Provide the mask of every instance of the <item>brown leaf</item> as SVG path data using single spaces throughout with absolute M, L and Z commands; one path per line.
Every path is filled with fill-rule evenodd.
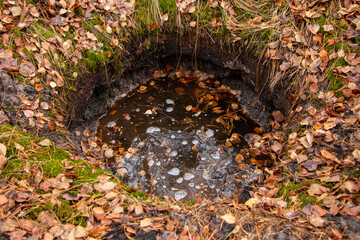
M 236 219 L 234 215 L 232 213 L 229 213 L 222 215 L 221 218 L 222 219 L 228 224 L 232 225 L 236 223 Z
M 0 144 L 0 155 L 5 156 L 6 156 L 7 149 L 5 145 L 1 143 Z
M 346 213 L 348 215 L 352 216 L 356 216 L 360 215 L 360 207 L 358 206 L 352 206 L 350 207 L 344 207 L 342 210 L 342 212 Z
M 177 88 L 175 88 L 175 92 L 178 94 L 180 94 L 185 90 L 183 88 L 179 87 Z
M 337 215 L 340 209 L 339 209 L 338 205 L 335 205 L 331 207 L 329 211 L 329 213 L 335 216 L 336 215 Z
M 114 189 L 117 184 L 113 182 L 109 181 L 106 181 L 108 182 L 94 184 L 94 189 L 100 192 L 108 192 Z
M 289 66 L 291 66 L 289 62 L 283 62 L 280 66 L 281 71 L 285 71 L 291 67 Z
M 147 227 L 151 226 L 152 224 L 152 219 L 150 218 L 146 218 L 140 221 L 140 228 Z
M 299 139 L 301 144 L 306 148 L 308 148 L 312 147 L 312 144 L 309 143 L 306 137 L 302 137 Z
M 79 225 L 80 226 L 76 226 L 75 233 L 75 238 L 79 238 L 83 239 L 87 237 L 89 235 L 89 231 L 88 231 L 83 227 Z
M 74 196 L 68 193 L 64 193 L 62 196 L 63 199 L 71 201 L 75 201 L 79 200 L 79 196 Z
M 29 118 L 34 116 L 34 111 L 30 110 L 23 110 L 23 112 L 25 116 L 25 117 Z
M 31 77 L 35 76 L 35 67 L 32 63 L 28 62 L 24 63 L 22 63 L 20 64 L 19 73 L 25 77 Z
M 283 148 L 283 144 L 282 144 L 277 141 L 275 141 L 273 145 L 270 146 L 272 147 L 270 147 L 272 151 L 276 152 L 274 153 L 279 153 L 282 149 Z
M 134 207 L 135 212 L 135 216 L 136 214 L 138 216 L 143 214 L 144 213 L 143 208 L 141 203 L 136 203 Z
M 157 71 L 154 71 L 153 77 L 155 78 L 153 79 L 157 79 L 162 77 L 163 76 L 163 72 L 159 70 L 155 70 Z
M 320 29 L 320 25 L 316 23 L 308 26 L 308 30 L 315 35 L 316 33 L 317 35 L 317 33 Z
M 289 210 L 290 211 L 286 211 L 284 214 L 284 216 L 285 218 L 290 220 L 295 219 L 299 217 L 300 217 L 300 213 L 295 211 Z
M 330 189 L 315 183 L 311 185 L 308 191 L 309 194 L 313 196 L 316 195 L 320 195 L 324 193 L 325 192 L 329 191 Z
M 313 226 L 318 227 L 323 227 L 325 225 L 326 221 L 324 218 L 320 217 L 314 217 L 310 219 L 310 222 Z
M 49 131 L 51 132 L 56 130 L 56 123 L 49 121 L 48 124 Z
M 35 84 L 35 90 L 39 92 L 40 91 L 44 90 L 44 87 L 40 84 Z
M 327 211 L 322 208 L 318 205 L 313 205 L 311 208 L 311 213 L 315 216 L 325 216 L 323 215 L 327 214 Z
M 285 120 L 284 116 L 283 115 L 280 111 L 273 111 L 272 114 L 272 116 L 276 122 L 277 121 L 279 123 L 280 123 Z
M 360 184 L 358 187 L 354 182 L 350 181 L 347 181 L 343 183 L 343 187 L 344 187 L 351 193 L 355 192 L 360 190 Z
M 101 220 L 105 218 L 104 217 L 106 216 L 105 210 L 104 212 L 103 208 L 99 207 L 95 207 L 93 210 L 93 213 L 97 220 Z
M 322 26 L 325 32 L 329 32 L 334 30 L 334 29 L 333 25 L 329 24 L 324 25 Z
M 0 206 L 8 203 L 9 202 L 8 198 L 4 195 L 0 195 Z
M 311 93 L 317 93 L 319 88 L 318 89 L 318 85 L 316 83 L 312 83 L 314 84 L 310 85 L 309 89 Z
M 304 166 L 308 171 L 312 172 L 317 170 L 318 164 L 317 162 L 310 160 L 308 160 L 302 163 L 303 168 Z
M 14 18 L 15 17 L 20 16 L 22 11 L 21 7 L 19 6 L 12 6 L 14 7 L 10 7 L 9 9 L 11 12 Z
M 335 156 L 326 150 L 322 149 L 324 150 L 320 150 L 322 156 L 326 158 L 331 160 L 335 160 L 337 159 L 336 156 Z

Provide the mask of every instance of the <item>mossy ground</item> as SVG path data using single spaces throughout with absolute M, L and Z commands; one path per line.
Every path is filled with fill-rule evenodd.
M 69 192 L 75 196 L 79 194 L 78 189 L 85 183 L 94 183 L 98 181 L 98 177 L 103 174 L 111 174 L 95 167 L 81 159 L 75 160 L 71 160 L 70 154 L 64 150 L 57 148 L 52 142 L 51 146 L 43 147 L 37 144 L 45 139 L 37 137 L 20 130 L 17 126 L 2 124 L 0 127 L 0 143 L 4 144 L 7 148 L 7 162 L 3 168 L 0 177 L 7 181 L 15 183 L 22 180 L 26 180 L 30 181 L 40 177 L 45 179 L 54 178 L 61 173 L 68 174 L 74 176 L 71 188 Z M 47 201 L 40 203 L 37 201 L 30 207 L 25 215 L 30 219 L 37 218 L 38 213 L 45 210 L 54 214 L 62 223 L 85 224 L 85 217 L 80 217 L 81 213 L 76 213 L 76 209 L 74 209 L 74 203 L 59 196 L 57 198 L 61 201 L 61 205 L 54 205 Z M 36 188 L 37 193 L 41 194 L 50 193 Z M 67 170 L 71 164 L 71 170 Z

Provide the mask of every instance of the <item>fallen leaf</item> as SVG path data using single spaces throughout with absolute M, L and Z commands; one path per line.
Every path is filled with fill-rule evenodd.
M 8 198 L 4 195 L 0 195 L 0 206 L 5 204 L 9 202 Z
M 236 220 L 235 215 L 234 217 L 232 213 L 228 213 L 223 215 L 222 214 L 221 219 L 222 219 L 228 224 L 232 225 L 236 223 Z
M 94 184 L 94 189 L 100 192 L 108 192 L 114 189 L 117 184 L 113 182 L 109 181 L 108 182 L 102 183 L 100 183 Z
M 42 141 L 37 144 L 44 147 L 46 147 L 51 145 L 51 143 L 49 139 L 46 139 L 42 140 Z
M 150 218 L 146 218 L 140 221 L 140 228 L 148 227 L 152 225 L 152 219 Z
M 334 29 L 333 25 L 329 24 L 324 25 L 322 26 L 325 32 L 329 32 L 334 30 Z
M 320 195 L 324 193 L 325 192 L 329 191 L 330 189 L 315 183 L 311 185 L 308 191 L 309 194 L 313 196 L 316 195 Z
M 351 193 L 355 192 L 360 190 L 360 184 L 358 187 L 354 182 L 350 181 L 347 181 L 343 183 L 343 187 L 344 187 Z
M 7 149 L 5 145 L 1 143 L 0 144 L 0 155 L 5 156 L 6 156 Z
M 175 92 L 178 94 L 180 94 L 185 90 L 183 88 L 179 87 L 177 88 L 175 88 Z
M 136 215 L 138 216 L 143 214 L 144 213 L 143 208 L 141 203 L 136 203 L 134 207 L 135 215 Z
M 324 218 L 320 217 L 314 217 L 310 219 L 310 222 L 313 226 L 318 227 L 323 227 L 326 222 L 326 220 Z
M 316 170 L 317 170 L 318 164 L 317 162 L 310 160 L 308 160 L 304 162 L 303 161 L 302 166 L 305 167 L 308 171 L 312 172 Z
M 26 63 L 22 63 L 20 64 L 19 73 L 25 77 L 31 77 L 35 76 L 35 67 L 32 63 L 28 62 Z
M 104 217 L 106 216 L 105 210 L 104 212 L 103 208 L 99 207 L 95 207 L 94 209 L 93 207 L 93 213 L 97 220 L 101 220 L 105 218 Z
M 308 30 L 315 35 L 320 29 L 320 25 L 316 23 L 308 26 Z
M 300 213 L 292 210 L 288 210 L 290 211 L 286 211 L 284 214 L 284 216 L 285 218 L 290 220 L 300 217 Z
M 336 160 L 337 159 L 336 156 L 335 156 L 326 150 L 322 149 L 324 150 L 320 150 L 322 156 L 323 156 L 328 159 L 332 160 Z

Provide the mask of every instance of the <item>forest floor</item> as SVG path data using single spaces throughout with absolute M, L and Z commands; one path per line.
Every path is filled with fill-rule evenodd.
M 360 41 L 360 4 L 358 0 L 332 1 L 274 1 L 210 0 L 206 1 L 186 0 L 131 0 L 109 1 L 86 0 L 78 2 L 69 0 L 53 1 L 0 1 L 0 101 L 0 239 L 265 239 L 360 239 Z M 210 36 L 214 41 L 230 46 L 237 43 L 269 66 L 270 82 L 265 86 L 274 91 L 280 84 L 288 85 L 291 108 L 290 113 L 272 112 L 271 132 L 257 131 L 249 141 L 249 151 L 253 156 L 266 155 L 275 160 L 272 166 L 259 166 L 263 174 L 256 185 L 230 199 L 214 201 L 197 198 L 191 203 L 178 201 L 162 196 L 155 197 L 122 184 L 116 176 L 100 167 L 103 156 L 88 149 L 97 147 L 93 134 L 88 128 L 81 132 L 70 132 L 68 127 L 72 117 L 71 100 L 84 76 L 93 75 L 100 67 L 126 61 L 129 44 L 136 42 L 139 48 L 152 48 L 153 39 L 168 32 L 187 33 Z M 72 143 L 72 133 L 84 137 L 80 148 Z

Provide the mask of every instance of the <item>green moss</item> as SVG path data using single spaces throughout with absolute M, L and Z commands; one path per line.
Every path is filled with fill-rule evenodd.
M 78 7 L 74 9 L 75 15 L 80 17 L 84 17 L 83 16 L 82 8 L 80 7 Z
M 300 207 L 302 207 L 309 203 L 314 204 L 312 205 L 317 204 L 317 198 L 314 196 L 309 196 L 305 194 L 300 194 L 299 196 L 299 200 L 300 199 L 302 203 L 301 202 Z
M 97 69 L 105 64 L 109 61 L 109 57 L 103 52 L 98 51 L 94 51 L 86 50 L 84 54 L 85 56 L 83 59 L 83 60 L 85 64 L 88 69 L 94 72 Z
M 93 13 L 94 17 L 94 18 L 87 20 L 90 25 L 102 25 L 102 20 L 101 22 L 100 17 L 97 13 Z
M 22 37 L 24 35 L 24 31 L 21 30 L 16 27 L 15 27 L 11 29 L 11 32 L 13 36 L 13 38 L 18 37 Z
M 55 34 L 53 30 L 49 27 L 47 27 L 44 23 L 39 20 L 34 22 L 33 22 L 30 27 L 30 31 L 35 34 L 37 34 L 41 37 L 45 39 L 50 38 L 55 36 Z
M 334 184 L 332 183 L 321 183 L 319 184 L 327 188 L 331 188 L 330 189 L 334 187 Z
M 355 178 L 359 178 L 360 176 L 360 170 L 355 170 L 352 174 L 353 177 Z
M 277 198 L 278 197 L 284 196 L 284 199 L 287 201 L 288 200 L 290 195 L 290 191 L 292 190 L 296 192 L 300 187 L 303 184 L 288 183 L 288 184 L 282 187 L 278 193 L 278 194 Z
M 7 145 L 7 156 L 9 159 L 0 175 L 3 178 L 8 178 L 15 177 L 19 179 L 23 179 L 27 177 L 27 173 L 23 171 L 26 164 L 35 165 L 41 168 L 45 177 L 51 178 L 56 177 L 59 173 L 63 173 L 65 165 L 63 160 L 70 161 L 75 168 L 75 173 L 77 174 L 78 178 L 74 180 L 75 185 L 79 183 L 96 181 L 97 176 L 104 173 L 104 171 L 87 164 L 82 160 L 70 160 L 69 154 L 63 150 L 53 146 L 45 147 L 41 147 L 37 145 L 40 141 L 44 140 L 44 138 L 39 138 L 20 131 L 16 126 L 6 125 L 0 125 L 0 131 L 2 134 L 0 138 L 0 142 Z M 22 156 L 15 147 L 14 142 L 16 142 L 25 148 L 22 152 L 26 152 L 28 157 L 27 159 L 17 156 Z

